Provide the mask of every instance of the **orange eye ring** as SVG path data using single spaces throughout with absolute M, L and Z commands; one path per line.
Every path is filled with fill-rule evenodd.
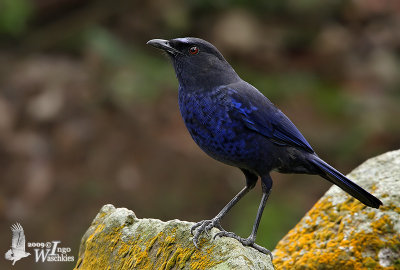
M 193 46 L 189 48 L 189 52 L 191 55 L 195 55 L 199 53 L 199 50 L 197 46 Z

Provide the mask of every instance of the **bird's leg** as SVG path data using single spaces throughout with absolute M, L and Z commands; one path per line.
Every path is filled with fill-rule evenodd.
M 218 228 L 222 232 L 226 232 L 220 224 L 220 221 L 238 201 L 254 187 L 257 180 L 257 176 L 246 170 L 242 169 L 242 170 L 246 177 L 246 186 L 226 205 L 213 219 L 209 220 L 203 220 L 195 224 L 191 229 L 191 233 L 193 236 L 193 242 L 196 248 L 198 248 L 198 241 L 202 233 L 204 232 L 207 234 L 214 227 Z
M 231 232 L 222 231 L 217 233 L 213 238 L 220 236 L 225 236 L 230 237 L 236 239 L 240 242 L 245 246 L 249 246 L 254 248 L 259 251 L 270 256 L 272 261 L 272 253 L 267 249 L 254 243 L 255 241 L 262 214 L 271 191 L 272 185 L 272 180 L 269 175 L 267 177 L 263 177 L 261 182 L 262 186 L 263 195 L 260 203 L 256 217 L 251 234 L 248 238 L 242 238 Z
M 204 232 L 207 234 L 214 226 L 222 231 L 224 231 L 224 230 L 220 224 L 220 221 L 235 204 L 251 189 L 247 185 L 216 215 L 213 219 L 209 220 L 203 220 L 195 224 L 191 229 L 191 233 L 193 236 L 193 242 L 197 249 L 198 247 L 198 241 L 200 237 L 200 235 Z

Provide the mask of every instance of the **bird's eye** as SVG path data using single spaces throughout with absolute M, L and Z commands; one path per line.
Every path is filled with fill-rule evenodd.
M 189 53 L 193 55 L 194 55 L 199 53 L 199 50 L 197 46 L 193 46 L 189 48 Z

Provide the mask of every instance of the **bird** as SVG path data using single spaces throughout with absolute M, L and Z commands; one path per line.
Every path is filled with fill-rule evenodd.
M 28 253 L 30 252 L 25 252 L 25 235 L 22 226 L 18 223 L 11 225 L 12 237 L 12 242 L 11 249 L 10 249 L 6 252 L 5 257 L 7 260 L 11 260 L 13 261 L 12 265 L 14 265 L 16 261 L 17 261 L 32 254 Z
M 147 44 L 162 50 L 169 56 L 179 83 L 178 96 L 179 109 L 185 125 L 196 144 L 207 154 L 216 160 L 231 166 L 237 167 L 243 172 L 245 179 L 245 186 L 214 218 L 196 223 L 191 229 L 194 247 L 199 248 L 199 239 L 204 233 L 208 234 L 213 227 L 221 230 L 212 237 L 230 237 L 265 254 L 273 255 L 269 250 L 255 243 L 257 233 L 263 211 L 272 189 L 271 171 L 286 173 L 318 175 L 338 186 L 346 192 L 367 206 L 377 208 L 383 204 L 380 200 L 363 189 L 319 157 L 305 138 L 289 118 L 255 87 L 241 78 L 214 45 L 202 39 L 193 37 L 168 39 L 150 39 Z M 237 202 L 255 186 L 259 178 L 261 178 L 262 196 L 250 236 L 244 239 L 232 232 L 225 231 L 221 225 L 221 220 Z

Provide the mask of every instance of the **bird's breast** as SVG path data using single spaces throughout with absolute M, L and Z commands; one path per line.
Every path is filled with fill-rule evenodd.
M 186 93 L 180 89 L 179 96 L 179 105 L 182 117 L 187 128 L 192 137 L 202 150 L 212 157 L 218 160 L 231 165 L 239 166 L 241 161 L 248 159 L 249 156 L 254 155 L 255 147 L 251 145 L 254 140 L 252 133 L 244 132 L 245 127 L 242 122 L 232 119 L 229 114 L 229 106 L 226 105 L 227 100 L 223 93 L 216 91 L 206 91 Z

